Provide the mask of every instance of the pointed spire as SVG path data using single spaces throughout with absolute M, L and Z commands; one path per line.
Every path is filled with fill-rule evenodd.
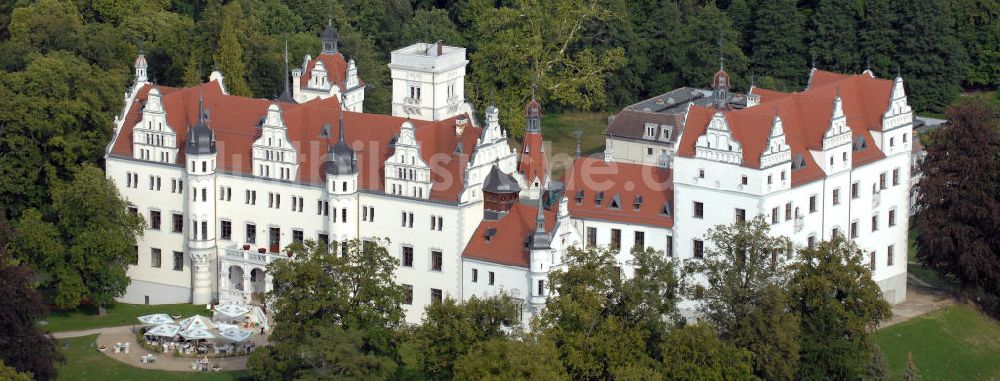
M 292 98 L 289 86 L 289 73 L 288 64 L 289 60 L 288 55 L 288 40 L 286 35 L 285 39 L 284 52 L 284 68 L 283 79 L 284 89 L 281 95 L 278 99 L 280 101 L 289 103 L 293 103 L 294 99 Z
M 544 206 L 544 202 L 543 198 L 544 194 L 544 176 L 540 184 L 537 204 L 536 227 L 536 233 L 544 233 L 545 229 Z
M 205 116 L 203 104 L 203 89 L 199 88 L 199 116 L 198 123 L 203 125 L 204 121 L 204 116 Z
M 720 71 L 724 71 L 724 46 L 723 42 L 724 40 L 723 36 L 723 32 L 720 28 L 719 34 L 719 38 L 720 60 Z
M 338 139 L 338 143 L 342 143 L 346 144 L 345 141 L 344 132 L 343 105 L 339 109 L 339 120 L 338 135 L 339 135 Z M 341 102 L 343 102 L 343 94 L 341 94 L 340 97 Z

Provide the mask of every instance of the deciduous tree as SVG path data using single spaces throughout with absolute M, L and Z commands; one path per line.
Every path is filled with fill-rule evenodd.
M 417 350 L 417 357 L 421 368 L 424 373 L 435 378 L 446 379 L 452 378 L 452 370 L 456 360 L 467 353 L 477 344 L 496 338 L 506 339 L 508 335 L 504 330 L 514 330 L 518 328 L 521 310 L 506 294 L 482 299 L 475 297 L 460 303 L 448 298 L 441 302 L 428 305 L 421 325 L 415 328 L 413 343 Z
M 704 285 L 694 287 L 694 299 L 699 302 L 699 308 L 706 320 L 716 325 L 722 339 L 752 352 L 754 373 L 761 378 L 772 380 L 789 380 L 794 378 L 798 360 L 798 317 L 787 310 L 787 287 L 791 243 L 787 238 L 770 236 L 770 226 L 759 216 L 752 220 L 717 226 L 706 233 L 705 237 L 711 246 L 706 252 L 703 260 L 693 260 L 688 263 L 690 271 L 705 277 Z
M 871 336 L 880 321 L 887 319 L 892 313 L 877 283 L 873 281 L 870 269 L 864 264 L 862 251 L 852 242 L 846 241 L 840 237 L 836 237 L 831 241 L 825 241 L 812 248 L 801 248 L 798 253 L 799 257 L 793 266 L 793 276 L 790 285 L 790 305 L 792 310 L 800 316 L 799 350 L 800 358 L 797 380 L 852 379 L 863 378 L 877 348 Z
M 32 278 L 31 271 L 27 266 L 15 264 L 12 257 L 0 250 L 0 300 L 4 301 L 4 308 L 0 309 L 0 378 L 5 379 L 4 372 L 13 373 L 9 369 L 4 370 L 4 363 L 18 372 L 28 373 L 36 380 L 54 380 L 57 374 L 54 363 L 63 360 L 55 345 L 55 340 L 39 331 L 36 325 L 38 319 L 47 314 L 39 293 L 31 287 Z
M 286 249 L 294 258 L 290 260 L 272 262 L 267 270 L 272 276 L 274 288 L 267 296 L 274 311 L 275 329 L 270 338 L 271 346 L 254 352 L 249 362 L 253 374 L 260 379 L 283 379 L 294 378 L 321 379 L 335 377 L 371 379 L 385 379 L 394 375 L 399 361 L 398 346 L 403 318 L 401 305 L 404 300 L 404 288 L 394 282 L 393 275 L 397 262 L 380 243 L 351 240 L 340 243 L 346 246 L 346 255 L 339 255 L 340 249 L 311 241 L 293 244 Z
M 520 339 L 498 338 L 476 343 L 469 352 L 463 355 L 454 364 L 454 380 L 472 380 L 493 381 L 516 380 L 568 380 L 568 376 L 560 361 L 558 352 L 552 342 L 527 336 Z
M 934 134 L 934 143 L 926 147 L 927 154 L 921 165 L 922 177 L 916 188 L 918 195 L 914 225 L 921 233 L 916 239 L 917 259 L 920 263 L 946 276 L 955 278 L 963 289 L 970 291 L 982 290 L 993 296 L 1000 295 L 1000 235 L 1000 164 L 1000 128 L 995 114 L 982 100 L 974 100 L 948 109 L 948 117 L 951 123 Z
M 798 85 L 805 81 L 807 67 L 803 42 L 805 34 L 803 27 L 804 22 L 803 17 L 796 5 L 796 0 L 761 1 L 755 10 L 755 27 L 752 38 L 752 48 L 751 61 L 755 74 L 763 76 L 769 76 L 781 81 L 783 89 L 798 89 Z

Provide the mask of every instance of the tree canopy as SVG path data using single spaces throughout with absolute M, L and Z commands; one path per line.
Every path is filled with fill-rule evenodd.
M 4 300 L 4 308 L 0 310 L 0 379 L 15 379 L 54 380 L 56 376 L 55 362 L 62 361 L 63 357 L 56 348 L 55 340 L 39 331 L 36 325 L 36 320 L 46 315 L 47 311 L 42 302 L 41 295 L 31 287 L 32 274 L 28 266 L 17 264 L 10 254 L 4 252 L 0 243 L 0 300 Z M 31 375 L 25 378 L 24 375 L 10 376 L 14 371 Z

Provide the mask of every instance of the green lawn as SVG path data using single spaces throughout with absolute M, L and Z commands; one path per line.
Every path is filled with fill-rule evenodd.
M 1000 335 L 1000 323 L 981 313 L 969 305 L 956 304 L 935 312 L 881 330 L 876 333 L 876 338 L 890 366 L 893 380 L 901 380 L 907 361 L 907 353 L 911 352 L 921 380 L 992 380 L 1000 378 Z
M 68 349 L 63 347 L 62 352 L 66 358 L 66 363 L 58 367 L 59 375 L 58 379 L 66 381 L 79 380 L 151 381 L 190 380 L 195 381 L 229 381 L 236 380 L 245 375 L 245 372 L 230 372 L 208 373 L 184 372 L 172 372 L 135 368 L 110 358 L 95 349 L 94 344 L 97 335 L 59 340 L 60 345 L 68 345 Z
M 576 138 L 574 134 L 578 127 L 582 133 L 580 138 L 582 155 L 586 155 L 603 152 L 605 143 L 604 132 L 609 114 L 605 112 L 574 112 L 559 114 L 549 114 L 543 115 L 542 126 L 542 133 L 545 141 L 551 143 L 549 155 L 552 159 L 552 174 L 555 179 L 560 178 L 575 155 L 576 149 Z M 514 144 L 519 146 L 519 140 Z
M 948 291 L 957 291 L 957 284 L 953 279 L 939 275 L 933 270 L 923 266 L 916 261 L 916 250 L 915 241 L 920 232 L 915 228 L 911 228 L 909 236 L 908 253 L 908 265 L 907 269 L 910 274 L 927 283 L 936 288 Z
M 164 313 L 171 314 L 178 313 L 185 317 L 195 314 L 206 315 L 205 305 L 180 304 L 164 305 L 138 305 L 119 303 L 107 308 L 106 316 L 97 316 L 97 308 L 92 306 L 84 306 L 80 308 L 71 310 L 53 310 L 47 320 L 47 324 L 43 324 L 41 328 L 52 332 L 71 331 L 114 326 L 130 325 L 139 322 L 135 319 L 139 316 L 156 313 Z

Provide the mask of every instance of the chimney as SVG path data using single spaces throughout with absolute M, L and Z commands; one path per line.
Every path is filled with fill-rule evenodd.
M 439 40 L 435 43 L 436 51 L 436 55 L 439 56 L 443 54 L 443 40 Z

